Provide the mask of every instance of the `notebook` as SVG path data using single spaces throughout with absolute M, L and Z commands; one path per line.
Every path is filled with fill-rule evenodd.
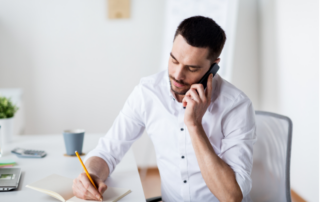
M 68 178 L 55 174 L 54 174 L 45 178 L 25 186 L 40 192 L 45 193 L 63 202 L 81 202 L 98 201 L 96 200 L 88 200 L 80 199 L 73 195 L 72 187 L 73 181 L 73 179 Z M 128 194 L 132 191 L 127 189 L 121 188 L 108 187 L 107 190 L 104 192 L 103 197 L 103 202 L 115 202 L 119 200 Z

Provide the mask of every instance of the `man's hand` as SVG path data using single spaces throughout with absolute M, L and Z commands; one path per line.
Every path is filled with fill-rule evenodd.
M 105 182 L 96 176 L 97 175 L 90 174 L 91 177 L 95 183 L 98 189 L 98 192 L 95 188 L 91 183 L 87 176 L 85 172 L 82 172 L 77 178 L 73 180 L 73 184 L 72 188 L 73 190 L 73 194 L 77 197 L 81 199 L 85 199 L 87 200 L 89 199 L 94 200 L 98 200 L 102 201 L 102 194 L 106 191 L 107 187 L 108 186 L 104 183 Z
M 202 121 L 202 118 L 211 102 L 212 86 L 213 75 L 211 73 L 209 77 L 208 77 L 206 93 L 204 90 L 204 88 L 202 84 L 193 84 L 190 89 L 186 94 L 182 101 L 183 105 L 186 109 L 184 117 L 184 123 L 188 126 L 200 126 Z

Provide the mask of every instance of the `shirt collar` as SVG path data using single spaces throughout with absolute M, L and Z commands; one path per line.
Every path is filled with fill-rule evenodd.
M 169 77 L 168 70 L 166 70 L 164 75 L 166 84 L 166 88 L 167 88 L 166 90 L 168 95 L 169 95 L 171 99 L 176 99 L 176 97 L 174 93 L 171 89 Z

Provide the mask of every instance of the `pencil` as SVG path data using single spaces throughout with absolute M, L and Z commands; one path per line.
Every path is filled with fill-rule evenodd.
M 81 159 L 77 151 L 75 151 L 75 153 L 77 156 L 82 166 L 85 171 L 88 178 L 97 191 L 98 191 L 98 190 L 90 175 Z

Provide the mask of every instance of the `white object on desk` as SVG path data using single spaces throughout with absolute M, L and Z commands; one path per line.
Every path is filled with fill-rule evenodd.
M 42 193 L 36 193 L 32 190 L 25 187 L 26 185 L 46 177 L 54 173 L 71 178 L 76 178 L 82 171 L 82 167 L 79 161 L 76 157 L 68 157 L 64 156 L 65 150 L 64 142 L 62 134 L 60 135 L 26 135 L 21 137 L 18 142 L 15 142 L 8 145 L 9 150 L 19 147 L 32 149 L 43 150 L 47 152 L 47 156 L 45 158 L 37 159 L 25 159 L 16 157 L 14 154 L 8 154 L 3 156 L 2 159 L 14 159 L 17 163 L 17 167 L 20 167 L 22 172 L 19 188 L 15 191 L 7 192 L 0 192 L 1 201 L 11 202 L 32 200 L 34 202 L 44 202 L 49 201 L 56 202 L 56 199 Z M 106 181 L 106 185 L 113 187 L 120 187 L 130 189 L 132 193 L 118 201 L 123 202 L 145 202 L 145 198 L 135 160 L 131 148 L 118 165 L 113 173 Z M 93 134 L 85 134 L 83 153 L 87 153 L 95 147 L 99 139 L 103 135 Z
M 18 107 L 19 108 L 17 112 L 15 114 L 13 119 L 13 123 L 9 123 L 13 125 L 14 126 L 11 126 L 13 131 L 12 132 L 14 137 L 8 137 L 7 140 L 10 141 L 18 137 L 20 137 L 16 135 L 20 135 L 24 132 L 25 124 L 25 109 L 23 95 L 23 90 L 18 88 L 0 88 L 0 96 L 3 96 L 11 99 L 12 103 Z

